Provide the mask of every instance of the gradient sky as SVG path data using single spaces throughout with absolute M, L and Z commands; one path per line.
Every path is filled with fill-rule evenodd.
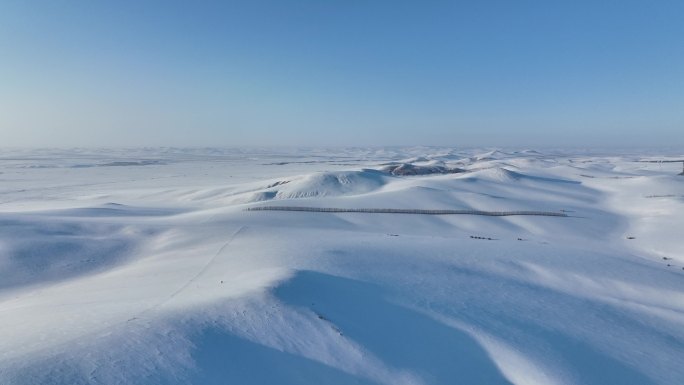
M 586 146 L 684 146 L 684 1 L 575 0 L 557 1 L 375 1 L 371 0 L 243 1 L 25 1 L 1 0 L 0 5 L 0 146 L 158 146 L 325 145 Z

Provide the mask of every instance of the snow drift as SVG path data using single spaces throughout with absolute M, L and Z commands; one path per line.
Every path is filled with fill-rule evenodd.
M 413 148 L 274 151 L 214 149 L 66 150 L 6 151 L 0 161 L 0 384 L 319 384 L 684 384 L 684 250 L 679 240 L 684 212 L 680 165 L 638 162 L 661 154 L 599 154 L 564 152 L 458 150 L 417 147 Z M 564 216 L 423 215 L 420 210 L 511 211 L 527 210 L 555 212 Z M 341 208 L 333 212 L 247 210 L 266 206 Z M 357 212 L 358 208 L 418 211 L 413 215 Z M 408 164 L 403 173 L 385 168 Z M 109 167 L 71 167 L 86 164 Z

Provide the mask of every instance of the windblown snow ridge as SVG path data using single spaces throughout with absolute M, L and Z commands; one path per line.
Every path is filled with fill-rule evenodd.
M 532 211 L 528 210 L 518 211 L 487 211 L 467 209 L 452 210 L 446 209 L 403 209 L 381 208 L 335 208 L 313 207 L 289 206 L 259 206 L 245 209 L 248 211 L 290 211 L 313 212 L 344 213 L 378 213 L 401 214 L 449 215 L 472 215 L 495 216 L 512 216 L 516 215 L 543 216 L 568 217 L 568 215 L 562 212 L 544 211 Z

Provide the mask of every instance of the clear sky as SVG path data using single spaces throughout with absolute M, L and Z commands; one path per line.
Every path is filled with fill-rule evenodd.
M 575 146 L 684 146 L 684 1 L 568 0 L 375 1 L 371 0 L 130 1 L 2 0 L 0 4 L 0 146 L 150 146 L 335 145 Z

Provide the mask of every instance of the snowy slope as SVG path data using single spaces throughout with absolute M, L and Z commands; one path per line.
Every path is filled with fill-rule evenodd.
M 511 150 L 416 148 L 287 149 L 146 149 L 2 150 L 0 161 L 0 384 L 683 384 L 684 379 L 684 251 L 679 237 L 684 227 L 684 180 L 679 163 L 648 163 L 642 159 L 677 159 L 678 154 Z M 245 210 L 265 205 L 347 208 L 447 209 L 495 211 L 533 210 L 566 213 L 568 217 L 330 213 Z M 396 175 L 387 165 L 399 165 L 423 175 Z

